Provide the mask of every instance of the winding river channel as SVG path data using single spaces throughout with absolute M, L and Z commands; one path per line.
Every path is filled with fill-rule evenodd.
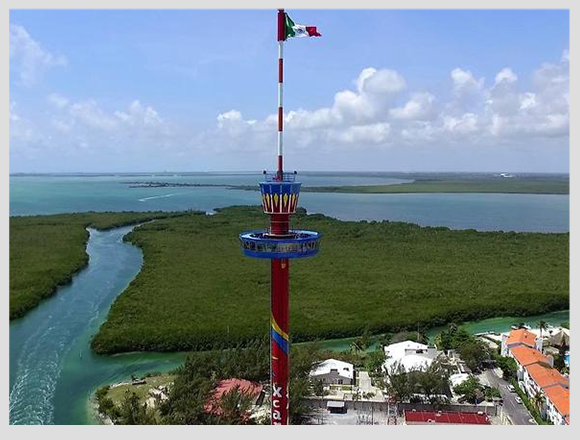
M 167 371 L 179 365 L 186 355 L 180 353 L 138 353 L 106 357 L 94 355 L 90 349 L 90 340 L 104 320 L 111 305 L 117 295 L 122 292 L 139 271 L 142 264 L 142 254 L 139 248 L 122 241 L 122 237 L 130 231 L 133 227 L 125 227 L 107 231 L 91 230 L 87 249 L 90 259 L 88 266 L 74 277 L 70 285 L 60 288 L 54 296 L 42 303 L 23 318 L 10 323 L 10 384 L 9 415 L 11 424 L 82 424 L 95 423 L 88 401 L 91 393 L 99 386 L 127 379 L 132 373 L 137 374 L 152 371 Z
M 10 352 L 9 415 L 11 424 L 87 424 L 96 423 L 89 401 L 92 392 L 101 385 L 127 380 L 133 374 L 168 371 L 183 363 L 185 353 L 134 353 L 112 356 L 97 356 L 90 351 L 90 340 L 104 320 L 115 297 L 122 292 L 140 270 L 142 263 L 142 253 L 138 248 L 122 241 L 123 236 L 130 231 L 132 226 L 105 231 L 91 229 L 87 249 L 90 259 L 87 267 L 74 276 L 70 284 L 60 288 L 54 296 L 44 301 L 24 317 L 10 324 Z M 536 324 L 541 318 L 555 325 L 569 319 L 569 313 L 565 311 L 545 315 L 525 318 L 497 318 L 466 324 L 467 328 L 474 332 L 507 330 L 511 324 L 523 321 Z M 325 342 L 324 346 L 337 350 L 347 349 L 352 338 Z

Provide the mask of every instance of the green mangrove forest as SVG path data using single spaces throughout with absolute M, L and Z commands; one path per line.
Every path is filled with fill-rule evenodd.
M 308 215 L 303 209 L 293 217 L 293 227 L 323 232 L 321 251 L 315 258 L 291 261 L 291 337 L 294 342 L 356 336 L 367 329 L 372 333 L 395 332 L 470 320 L 506 315 L 530 315 L 569 308 L 569 234 L 459 231 L 441 227 L 426 227 L 400 222 L 340 221 L 320 214 Z M 243 257 L 237 236 L 242 231 L 266 227 L 268 220 L 259 207 L 238 206 L 221 209 L 214 215 L 190 213 L 145 224 L 132 231 L 125 239 L 144 250 L 144 263 L 141 272 L 113 304 L 107 319 L 93 339 L 92 346 L 97 353 L 107 354 L 139 350 L 170 351 L 200 350 L 244 344 L 269 333 L 270 261 Z M 78 243 L 83 241 L 84 228 L 80 228 Z M 27 255 L 31 263 L 37 260 L 35 255 Z

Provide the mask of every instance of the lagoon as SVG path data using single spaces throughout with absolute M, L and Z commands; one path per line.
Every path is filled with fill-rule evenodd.
M 143 182 L 156 181 L 218 185 L 256 185 L 263 176 L 258 173 L 250 174 L 191 173 L 171 175 L 140 174 L 98 175 L 10 175 L 10 215 L 27 215 L 93 211 L 137 211 L 160 210 L 167 211 L 198 210 L 210 212 L 217 208 L 234 205 L 257 205 L 260 201 L 258 192 L 221 187 L 179 187 L 131 188 L 127 182 Z M 524 232 L 569 232 L 569 195 L 515 194 L 477 194 L 473 193 L 439 194 L 352 194 L 303 192 L 300 197 L 300 205 L 310 213 L 320 213 L 343 220 L 405 221 L 425 226 L 443 226 L 455 229 L 498 230 Z M 371 174 L 325 174 L 298 175 L 304 186 L 399 184 L 410 180 Z

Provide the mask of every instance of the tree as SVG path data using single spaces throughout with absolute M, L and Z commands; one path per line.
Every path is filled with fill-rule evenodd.
M 438 348 L 442 350 L 446 350 L 457 349 L 459 345 L 465 342 L 474 340 L 473 336 L 468 332 L 466 330 L 459 327 L 456 324 L 452 323 L 448 325 L 448 329 L 441 332 L 436 338 Z
M 540 338 L 542 338 L 544 329 L 545 330 L 547 330 L 548 326 L 546 322 L 547 321 L 542 320 L 540 321 L 539 321 L 538 325 L 540 332 Z
M 134 392 L 130 392 L 127 390 L 119 411 L 119 416 L 116 421 L 116 424 L 129 425 L 147 425 L 156 424 L 155 418 L 150 410 L 149 412 L 146 404 L 141 404 L 138 397 Z
M 238 386 L 237 386 L 232 389 L 224 393 L 220 398 L 218 404 L 221 411 L 218 418 L 219 424 L 228 424 L 232 425 L 251 424 L 253 420 L 248 417 L 253 404 L 253 397 L 250 393 L 240 390 Z
M 318 344 L 309 344 L 308 346 L 299 348 L 293 346 L 291 349 L 291 356 L 289 380 L 289 396 L 290 400 L 289 413 L 290 423 L 295 425 L 305 423 L 312 417 L 312 409 L 305 398 L 313 394 L 313 390 L 310 378 L 310 373 L 320 361 L 320 352 Z
M 426 371 L 419 371 L 415 372 L 414 376 L 416 380 L 416 386 L 419 392 L 427 398 L 431 404 L 436 404 L 441 402 L 441 396 L 447 392 L 449 384 L 447 371 L 443 367 L 440 362 L 436 360 L 428 367 Z
M 484 391 L 484 395 L 487 401 L 491 401 L 495 398 L 501 398 L 501 394 L 498 388 L 492 387 L 485 387 Z
M 477 403 L 478 397 L 482 392 L 483 387 L 479 381 L 475 376 L 471 375 L 470 377 L 460 384 L 455 386 L 453 390 L 456 394 L 460 395 L 467 401 L 471 403 Z
M 461 343 L 457 348 L 461 358 L 472 371 L 478 371 L 481 369 L 483 362 L 490 359 L 490 354 L 488 346 L 482 341 L 481 341 L 474 338 Z
M 377 344 L 380 349 L 384 349 L 384 347 L 390 345 L 392 338 L 392 334 L 386 333 L 387 334 L 380 335 L 377 340 Z
M 535 407 L 539 411 L 537 412 L 541 415 L 546 400 L 543 394 L 539 391 L 538 390 L 534 396 L 533 395 L 532 402 Z
M 367 354 L 365 361 L 365 367 L 367 371 L 369 371 L 372 376 L 383 376 L 383 365 L 386 359 L 386 356 L 382 348 L 377 348 L 377 350 Z
M 506 356 L 499 356 L 497 359 L 497 363 L 498 367 L 502 370 L 503 374 L 503 378 L 508 381 L 511 379 L 517 379 L 517 365 L 514 359 L 510 357 Z
M 403 366 L 399 361 L 398 363 L 393 364 L 387 373 L 388 378 L 387 391 L 390 397 L 396 402 L 403 402 L 409 399 L 412 393 L 411 387 L 408 379 L 408 375 Z

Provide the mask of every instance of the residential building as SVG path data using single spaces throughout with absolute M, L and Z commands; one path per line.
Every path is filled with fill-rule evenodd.
M 545 390 L 546 401 L 545 412 L 546 417 L 555 425 L 560 425 L 569 424 L 570 412 L 569 406 L 570 394 L 569 389 L 561 386 L 553 386 Z
M 542 364 L 553 368 L 553 358 L 550 356 L 545 356 L 537 350 L 524 345 L 520 345 L 511 349 L 508 355 L 516 360 L 517 370 L 517 379 L 524 382 L 528 381 L 526 367 L 535 364 Z
M 355 381 L 355 374 L 354 367 L 352 364 L 334 359 L 327 359 L 318 365 L 316 369 L 310 372 L 310 377 L 313 379 L 319 380 L 326 384 L 350 385 L 354 385 Z
M 409 340 L 389 345 L 384 347 L 385 354 L 387 359 L 383 365 L 383 370 L 388 373 L 401 364 L 406 371 L 417 370 L 425 371 L 442 352 L 432 347 Z
M 520 346 L 525 346 L 542 351 L 542 339 L 533 332 L 526 329 L 516 329 L 518 330 L 513 330 L 508 334 L 502 334 L 501 353 L 502 356 L 508 356 L 511 349 Z
M 556 386 L 561 386 L 565 388 L 569 388 L 569 379 L 565 377 L 555 369 L 545 365 L 537 363 L 525 367 L 527 375 L 524 376 L 523 383 L 527 394 L 532 397 L 538 392 L 544 391 L 545 392 L 548 388 Z

